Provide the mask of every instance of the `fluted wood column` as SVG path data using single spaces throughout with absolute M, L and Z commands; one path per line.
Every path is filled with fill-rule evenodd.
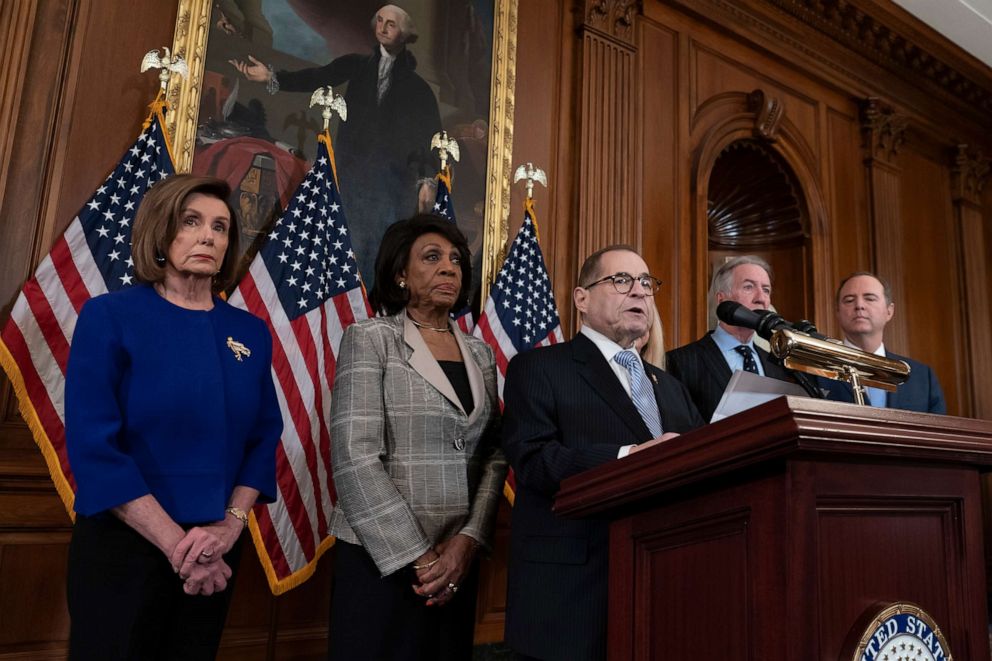
M 37 7 L 37 0 L 12 0 L 0 4 L 0 53 L 4 54 L 0 62 L 0 200 L 4 196 L 21 102 L 21 94 L 25 80 Z
M 640 237 L 637 206 L 635 148 L 638 130 L 635 124 L 635 16 L 640 10 L 640 3 L 632 0 L 585 0 L 582 4 L 580 86 L 580 104 L 578 116 L 579 158 L 577 173 L 578 227 L 575 250 L 580 263 L 589 253 L 608 244 L 627 243 L 639 247 Z
M 992 419 L 992 343 L 989 307 L 990 298 L 989 271 L 986 261 L 983 212 L 980 195 L 990 173 L 990 160 L 978 150 L 972 150 L 966 145 L 958 145 L 952 165 L 952 184 L 955 218 L 957 226 L 962 266 L 962 280 L 965 299 L 962 307 L 968 346 L 966 374 L 969 386 L 969 398 L 963 403 L 970 408 L 963 413 L 979 418 Z M 992 210 L 984 210 L 991 215 Z
M 867 155 L 864 161 L 868 183 L 871 235 L 870 240 L 873 270 L 887 279 L 891 283 L 896 315 L 886 328 L 886 345 L 897 351 L 907 351 L 908 339 L 904 281 L 902 276 L 903 264 L 900 181 L 901 171 L 897 160 L 907 123 L 907 119 L 875 98 L 868 98 L 862 108 L 862 128 Z

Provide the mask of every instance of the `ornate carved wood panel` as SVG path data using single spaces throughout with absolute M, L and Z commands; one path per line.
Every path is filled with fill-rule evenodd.
M 639 131 L 635 121 L 635 70 L 634 17 L 638 10 L 638 3 L 630 0 L 587 0 L 584 4 L 581 32 L 581 52 L 578 132 L 579 146 L 577 179 L 579 226 L 576 249 L 580 260 L 596 249 L 612 243 L 627 243 L 637 246 L 640 242 L 639 223 L 636 214 L 635 146 Z

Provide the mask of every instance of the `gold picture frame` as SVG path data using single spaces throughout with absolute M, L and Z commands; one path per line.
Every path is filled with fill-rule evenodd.
M 481 295 L 477 305 L 481 308 L 504 257 L 507 238 L 512 160 L 513 121 L 516 56 L 517 0 L 492 0 L 493 20 L 491 76 L 483 222 L 482 230 Z M 211 15 L 217 0 L 179 0 L 172 52 L 186 59 L 189 69 L 188 79 L 183 80 L 174 74 L 166 94 L 172 110 L 167 119 L 167 127 L 172 137 L 177 171 L 188 172 L 192 169 L 197 136 L 198 122 L 211 27 Z M 455 176 L 457 182 L 459 166 L 454 164 Z M 458 188 L 457 183 L 453 195 L 457 200 Z

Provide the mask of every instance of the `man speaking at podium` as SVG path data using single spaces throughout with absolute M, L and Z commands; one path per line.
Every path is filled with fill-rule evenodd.
M 696 341 L 669 352 L 666 356 L 667 371 L 685 385 L 701 415 L 709 422 L 721 399 L 734 371 L 743 370 L 785 381 L 792 381 L 787 371 L 767 352 L 754 344 L 754 330 L 720 321 L 716 329 Z M 714 308 L 724 301 L 734 301 L 751 310 L 768 310 L 771 305 L 771 269 L 766 261 L 756 256 L 740 256 L 729 260 L 718 268 L 713 277 L 708 299 Z
M 887 351 L 883 343 L 884 328 L 894 315 L 891 287 L 877 275 L 869 272 L 855 272 L 841 281 L 835 300 L 836 316 L 843 333 L 845 345 L 873 354 L 906 362 L 911 368 L 910 377 L 893 392 L 867 386 L 867 404 L 880 408 L 892 408 L 942 414 L 946 414 L 946 405 L 941 386 L 933 370 L 923 363 Z M 847 383 L 818 377 L 819 386 L 827 392 L 827 398 L 835 401 L 854 402 L 852 389 Z
M 640 450 L 704 424 L 683 385 L 662 371 L 641 361 L 633 343 L 648 331 L 651 321 L 650 300 L 662 284 L 650 274 L 643 259 L 629 246 L 612 246 L 593 253 L 584 263 L 572 296 L 583 326 L 571 341 L 516 354 L 509 366 L 504 390 L 503 447 L 515 473 L 517 487 L 512 515 L 505 640 L 522 658 L 549 661 L 601 661 L 606 655 L 608 551 L 608 522 L 597 519 L 565 519 L 552 512 L 553 499 L 563 479 Z

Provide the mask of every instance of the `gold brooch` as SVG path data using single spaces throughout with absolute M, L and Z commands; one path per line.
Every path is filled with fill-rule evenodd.
M 242 356 L 250 358 L 251 352 L 244 344 L 234 340 L 230 335 L 227 339 L 227 347 L 232 351 L 239 362 L 242 362 Z

